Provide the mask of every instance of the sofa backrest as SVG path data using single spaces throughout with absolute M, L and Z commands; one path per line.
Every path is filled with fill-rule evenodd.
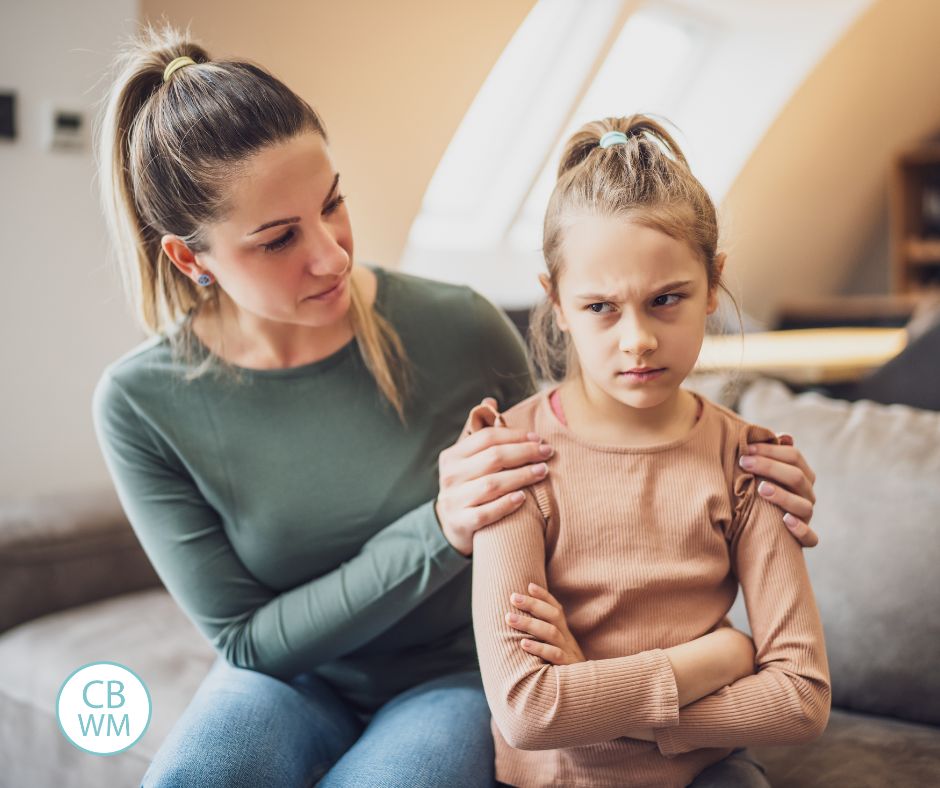
M 834 706 L 940 725 L 940 413 L 903 406 L 833 400 L 814 393 L 794 395 L 781 383 L 761 379 L 745 390 L 737 409 L 747 421 L 792 434 L 798 447 L 817 474 L 817 502 L 812 524 L 821 541 L 805 555 L 824 626 L 832 677 Z M 743 610 L 739 598 L 735 619 L 738 624 Z

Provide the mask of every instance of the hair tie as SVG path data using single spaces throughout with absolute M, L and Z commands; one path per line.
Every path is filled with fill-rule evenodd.
M 187 56 L 182 56 L 176 58 L 169 63 L 164 70 L 163 79 L 164 83 L 168 82 L 172 75 L 178 70 L 189 65 L 196 65 L 196 62 L 191 58 Z
M 628 138 L 626 134 L 620 131 L 609 131 L 600 138 L 599 145 L 600 147 L 605 149 L 617 144 L 625 144 L 628 142 Z

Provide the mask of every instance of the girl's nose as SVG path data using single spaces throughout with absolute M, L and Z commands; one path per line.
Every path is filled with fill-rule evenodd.
M 642 319 L 632 319 L 625 315 L 621 322 L 621 327 L 619 345 L 619 350 L 639 358 L 657 350 L 658 344 L 655 333 L 650 330 Z

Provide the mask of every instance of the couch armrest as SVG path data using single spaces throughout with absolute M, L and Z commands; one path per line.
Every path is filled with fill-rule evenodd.
M 66 494 L 22 499 L 0 500 L 0 632 L 45 614 L 133 591 L 161 585 L 130 526 L 113 491 L 104 490 L 91 493 Z

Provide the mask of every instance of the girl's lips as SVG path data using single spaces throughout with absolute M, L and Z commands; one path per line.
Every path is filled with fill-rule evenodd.
M 647 370 L 626 371 L 619 374 L 632 382 L 636 382 L 640 383 L 654 380 L 666 371 L 666 368 L 651 368 Z

